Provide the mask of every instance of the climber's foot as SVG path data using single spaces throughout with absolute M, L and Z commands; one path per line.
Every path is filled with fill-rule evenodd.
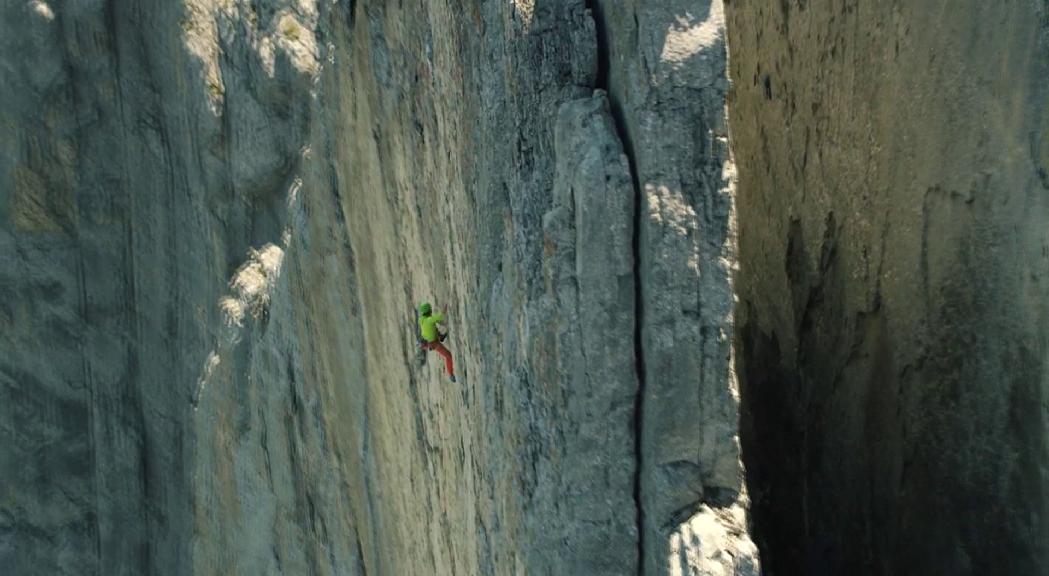
M 450 381 L 453 383 L 455 383 L 457 380 L 455 375 L 451 375 L 450 377 Z

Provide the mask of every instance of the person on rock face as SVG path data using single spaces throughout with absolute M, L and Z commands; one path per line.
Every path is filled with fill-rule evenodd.
M 442 343 L 447 337 L 447 333 L 441 333 L 436 324 L 444 322 L 444 315 L 440 313 L 433 314 L 431 304 L 423 302 L 418 308 L 419 316 L 418 320 L 420 333 L 422 340 L 422 347 L 426 350 L 435 350 L 444 358 L 446 370 L 452 382 L 456 382 L 456 377 L 454 373 L 453 361 L 451 353 Z

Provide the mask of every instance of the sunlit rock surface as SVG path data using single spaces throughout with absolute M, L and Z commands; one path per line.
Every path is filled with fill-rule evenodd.
M 725 58 L 721 3 L 506 2 L 201 0 L 121 2 L 11 1 L 0 12 L 0 397 L 0 567 L 13 574 L 638 574 L 755 574 L 758 557 L 747 535 L 731 364 L 732 172 L 724 136 Z M 460 382 L 448 383 L 435 362 L 416 367 L 410 309 L 423 299 L 447 313 Z

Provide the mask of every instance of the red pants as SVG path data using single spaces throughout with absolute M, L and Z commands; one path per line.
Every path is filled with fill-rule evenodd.
M 431 342 L 424 342 L 423 347 L 427 350 L 433 350 L 438 352 L 444 359 L 447 373 L 450 376 L 454 375 L 453 360 L 450 351 L 438 340 Z

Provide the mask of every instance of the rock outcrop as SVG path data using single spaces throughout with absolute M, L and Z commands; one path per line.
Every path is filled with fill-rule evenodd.
M 761 570 L 748 525 L 749 506 L 766 574 L 1043 574 L 1049 564 L 1049 377 L 1049 287 L 1049 10 L 1044 1 L 934 4 L 861 1 L 586 0 L 471 2 L 352 0 L 142 0 L 135 2 L 13 0 L 0 7 L 0 490 L 0 566 L 5 574 L 608 574 L 757 575 Z M 416 365 L 411 308 L 425 299 L 447 314 L 459 381 L 449 383 L 437 362 Z
M 0 8 L 0 131 L 0 474 L 0 564 L 16 574 L 757 574 L 757 553 L 747 534 L 729 343 L 732 319 L 732 170 L 724 137 L 725 55 L 721 3 L 503 2 L 220 0 L 61 3 L 32 0 Z M 459 381 L 451 385 L 435 365 L 415 367 L 410 308 L 424 299 L 448 315 Z
M 1047 376 L 1049 277 L 1049 15 L 1044 1 L 995 4 L 972 1 L 941 3 L 734 0 L 727 5 L 731 71 L 730 126 L 739 176 L 739 352 L 743 390 L 743 439 L 758 542 L 769 574 L 1045 574 L 1049 566 L 1049 380 Z
M 595 2 L 602 60 L 598 82 L 609 89 L 613 110 L 631 161 L 639 197 L 637 234 L 639 331 L 637 337 L 642 392 L 639 397 L 640 506 L 645 574 L 689 573 L 690 566 L 705 566 L 701 573 L 749 574 L 758 572 L 755 549 L 746 535 L 736 424 L 737 402 L 736 381 L 730 369 L 733 303 L 731 276 L 736 262 L 733 223 L 733 167 L 729 157 L 725 118 L 726 88 L 724 14 L 721 1 L 631 2 Z

